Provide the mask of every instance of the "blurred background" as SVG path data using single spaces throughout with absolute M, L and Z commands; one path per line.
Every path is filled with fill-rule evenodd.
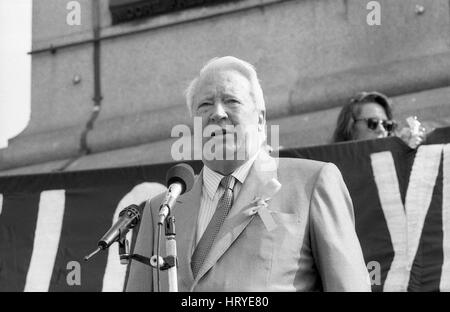
M 183 93 L 190 81 L 207 61 L 216 56 L 234 55 L 255 65 L 265 93 L 268 123 L 280 126 L 279 144 L 284 147 L 297 147 L 329 144 L 340 108 L 357 92 L 377 90 L 392 98 L 395 118 L 401 121 L 411 115 L 416 115 L 428 130 L 450 125 L 450 9 L 448 0 L 399 0 L 395 1 L 331 0 L 74 0 L 0 0 L 0 103 L 0 176 L 164 163 L 170 161 L 171 131 L 173 126 L 182 123 L 190 124 Z M 374 14 L 373 3 L 379 4 L 379 25 L 368 22 Z
M 0 0 L 0 148 L 6 147 L 8 138 L 15 136 L 23 130 L 29 121 L 30 109 L 30 101 L 31 57 L 27 54 L 31 49 L 32 0 L 20 0 L 14 1 Z

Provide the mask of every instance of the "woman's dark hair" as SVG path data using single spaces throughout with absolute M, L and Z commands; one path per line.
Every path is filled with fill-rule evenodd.
M 383 94 L 378 92 L 373 91 L 371 92 L 364 92 L 358 93 L 355 97 L 351 98 L 349 103 L 344 106 L 340 112 L 337 120 L 337 124 L 333 136 L 333 143 L 353 140 L 353 134 L 355 119 L 357 119 L 360 113 L 362 105 L 369 103 L 376 103 L 380 105 L 384 110 L 388 119 L 392 120 L 393 117 L 391 105 L 387 96 Z

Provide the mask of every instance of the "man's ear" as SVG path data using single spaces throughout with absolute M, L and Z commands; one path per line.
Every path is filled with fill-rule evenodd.
M 260 110 L 258 114 L 258 130 L 263 132 L 266 124 L 266 119 L 265 112 L 264 110 Z

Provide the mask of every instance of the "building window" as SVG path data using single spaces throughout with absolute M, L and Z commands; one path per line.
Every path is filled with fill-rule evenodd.
M 211 6 L 228 2 L 236 2 L 242 0 L 110 0 L 110 9 L 112 16 L 112 25 L 143 18 L 180 11 L 186 9 L 203 6 Z

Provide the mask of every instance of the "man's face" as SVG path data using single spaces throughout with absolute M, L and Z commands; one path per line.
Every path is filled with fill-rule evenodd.
M 264 124 L 264 117 L 263 113 L 259 112 L 251 95 L 251 86 L 249 81 L 237 71 L 229 70 L 220 70 L 218 71 L 211 71 L 200 78 L 194 93 L 192 111 L 194 117 L 201 117 L 203 134 L 202 139 L 203 153 L 212 146 L 222 152 L 225 160 L 242 160 L 243 155 L 247 159 L 251 157 L 256 151 L 260 144 L 259 140 Z M 234 159 L 229 159 L 232 154 Z

